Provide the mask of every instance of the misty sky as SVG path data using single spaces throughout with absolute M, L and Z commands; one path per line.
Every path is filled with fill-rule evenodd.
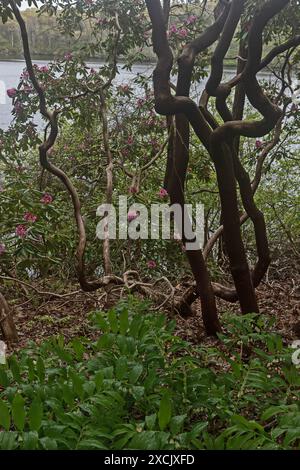
M 21 7 L 19 8 L 22 10 L 24 10 L 28 8 L 28 2 L 23 0 L 22 3 Z M 38 3 L 40 3 L 39 1 Z

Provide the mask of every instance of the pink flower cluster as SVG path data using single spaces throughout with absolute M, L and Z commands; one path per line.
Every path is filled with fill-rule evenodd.
M 17 95 L 17 91 L 16 88 L 11 88 L 7 90 L 7 94 L 9 98 L 13 98 Z
M 149 260 L 147 263 L 148 268 L 151 269 L 155 269 L 157 265 L 155 261 L 153 260 Z
M 158 196 L 163 199 L 164 198 L 168 197 L 168 193 L 166 189 L 162 188 L 161 188 L 158 193 Z
M 25 238 L 27 234 L 27 230 L 26 226 L 25 226 L 21 224 L 19 225 L 17 225 L 15 231 L 16 235 L 21 238 Z
M 41 66 L 39 69 L 40 72 L 44 73 L 48 73 L 49 71 L 49 67 L 47 66 Z
M 188 35 L 188 30 L 186 28 L 182 28 L 178 31 L 178 35 L 182 38 L 186 38 Z
M 30 222 L 32 223 L 36 222 L 38 217 L 35 215 L 29 212 L 26 212 L 24 215 L 24 219 L 26 222 Z
M 20 224 L 16 226 L 15 233 L 18 237 L 23 239 L 27 236 L 28 230 L 26 226 L 22 224 Z M 34 214 L 30 212 L 26 212 L 24 215 L 24 221 L 28 223 L 35 223 L 38 219 L 38 217 Z M 41 199 L 40 201 L 44 204 L 50 204 L 53 200 L 53 198 L 51 194 L 47 193 L 45 193 Z M 5 246 L 2 244 L 0 244 L 0 254 L 1 254 L 5 251 Z M 2 247 L 2 253 L 1 252 L 1 245 Z
M 65 52 L 64 58 L 67 62 L 68 61 L 72 59 L 73 57 L 72 53 L 71 52 L 67 52 L 66 54 Z
M 174 34 L 175 34 L 179 31 L 178 30 L 177 26 L 173 24 L 172 26 L 171 24 L 169 31 L 169 35 Z
M 30 78 L 29 77 L 29 73 L 26 69 L 22 72 L 21 77 L 21 78 L 26 79 Z
M 127 215 L 127 219 L 129 223 L 130 222 L 134 220 L 138 217 L 139 213 L 138 215 L 137 211 L 129 211 Z
M 136 186 L 131 186 L 129 189 L 129 193 L 134 194 L 135 194 L 139 191 L 138 190 Z
M 175 25 L 171 25 L 171 26 L 169 30 L 169 36 L 177 34 L 175 35 L 177 35 L 182 38 L 186 38 L 188 35 L 188 30 L 186 28 L 182 28 L 178 29 L 179 28 Z
M 22 224 L 20 224 L 16 226 L 15 232 L 18 237 L 23 239 L 24 238 L 27 236 L 28 230 L 26 226 Z M 36 222 L 36 221 L 38 217 L 35 215 L 29 212 L 26 212 L 24 215 L 24 220 L 27 222 L 32 223 Z
M 47 205 L 48 204 L 52 203 L 53 199 L 52 195 L 48 193 L 45 193 L 41 199 L 41 201 L 42 203 Z
M 197 20 L 197 16 L 195 15 L 190 15 L 186 20 L 186 24 L 189 25 L 190 25 L 194 24 Z

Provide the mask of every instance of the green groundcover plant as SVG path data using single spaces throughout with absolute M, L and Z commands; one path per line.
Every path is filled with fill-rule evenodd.
M 245 449 L 300 449 L 300 372 L 291 360 L 292 350 L 284 345 L 281 337 L 272 332 L 272 321 L 264 316 L 248 315 L 242 317 L 227 315 L 223 318 L 224 332 L 214 343 L 195 346 L 174 334 L 175 322 L 152 312 L 149 304 L 129 297 L 107 313 L 95 312 L 91 313 L 91 330 L 95 330 L 95 341 L 82 337 L 73 339 L 66 345 L 62 337 L 55 337 L 45 342 L 38 348 L 33 344 L 8 358 L 7 364 L 0 367 L 0 449 Z

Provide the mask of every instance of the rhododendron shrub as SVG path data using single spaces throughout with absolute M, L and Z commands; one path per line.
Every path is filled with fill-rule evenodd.
M 167 194 L 163 187 L 164 162 L 166 151 L 156 158 L 167 137 L 167 128 L 165 119 L 154 112 L 154 103 L 150 77 L 151 65 L 145 74 L 138 75 L 135 79 L 120 83 L 118 73 L 123 67 L 130 71 L 134 63 L 145 59 L 149 54 L 151 26 L 142 0 L 134 2 L 126 1 L 111 5 L 106 1 L 85 2 L 80 0 L 74 6 L 69 2 L 60 2 L 60 11 L 56 1 L 41 1 L 41 11 L 43 15 L 52 14 L 56 17 L 59 30 L 66 35 L 76 37 L 84 21 L 88 20 L 92 30 L 93 41 L 80 50 L 67 50 L 58 58 L 45 65 L 33 64 L 35 75 L 43 91 L 48 107 L 59 110 L 59 135 L 56 143 L 49 153 L 49 159 L 60 166 L 72 179 L 83 202 L 83 209 L 89 243 L 86 252 L 87 269 L 89 273 L 102 272 L 102 260 L 101 243 L 94 238 L 96 223 L 95 210 L 105 200 L 104 189 L 106 183 L 105 162 L 106 158 L 102 138 L 102 120 L 99 112 L 100 100 L 97 91 L 106 80 L 110 80 L 115 55 L 122 57 L 123 65 L 116 65 L 116 80 L 109 84 L 106 97 L 110 126 L 110 145 L 114 160 L 114 187 L 113 198 L 116 203 L 118 194 L 129 194 L 129 203 L 140 202 L 149 205 L 162 199 L 167 200 Z M 45 119 L 39 115 L 39 98 L 31 81 L 29 71 L 24 67 L 18 86 L 7 90 L 7 94 L 12 104 L 13 123 L 3 135 L 4 147 L 2 155 L 12 161 L 15 169 L 13 173 L 19 181 L 14 190 L 27 186 L 30 173 L 32 177 L 26 196 L 27 202 L 15 211 L 14 217 L 7 213 L 8 226 L 3 228 L 0 240 L 4 239 L 7 260 L 16 253 L 32 260 L 45 257 L 54 270 L 58 259 L 67 266 L 71 249 L 75 250 L 76 238 L 72 224 L 72 211 L 69 198 L 60 183 L 43 172 L 41 185 L 39 170 L 27 153 L 35 149 L 42 142 L 42 131 L 46 125 Z M 118 257 L 124 252 L 128 266 L 135 263 L 136 250 L 141 258 L 141 269 L 146 269 L 148 259 L 155 258 L 162 271 L 167 273 L 169 264 L 174 265 L 175 259 L 174 246 L 169 248 L 167 241 L 148 241 L 135 247 L 130 244 L 130 251 L 117 241 L 111 241 L 113 253 Z M 201 27 L 201 22 L 197 22 L 192 8 L 175 19 L 179 33 L 173 37 L 175 48 Z M 91 67 L 86 64 L 85 57 L 98 54 L 109 58 L 106 63 Z M 65 223 L 61 235 L 53 227 L 64 219 Z M 116 23 L 120 26 L 121 36 L 116 47 Z M 153 161 L 150 168 L 140 174 L 140 169 Z M 18 266 L 30 264 L 31 260 L 25 259 Z M 8 195 L 7 182 L 4 194 Z
M 171 143 L 178 139 L 179 131 L 171 124 L 172 118 L 158 114 L 152 89 L 153 64 L 144 64 L 135 75 L 130 75 L 134 65 L 148 57 L 153 46 L 151 36 L 152 26 L 143 0 L 118 2 L 103 0 L 70 2 L 66 1 L 45 0 L 41 2 L 41 15 L 51 14 L 57 21 L 57 28 L 70 38 L 70 48 L 46 64 L 40 65 L 33 63 L 34 74 L 38 85 L 34 84 L 29 69 L 24 68 L 18 85 L 7 89 L 7 99 L 11 100 L 13 120 L 8 130 L 0 130 L 0 174 L 5 174 L 0 186 L 0 254 L 6 265 L 20 275 L 40 275 L 45 273 L 75 280 L 74 254 L 77 248 L 78 234 L 74 220 L 74 207 L 66 185 L 45 168 L 41 171 L 37 147 L 49 136 L 50 128 L 46 112 L 40 113 L 41 93 L 48 109 L 57 113 L 57 136 L 48 151 L 48 160 L 65 172 L 78 194 L 81 204 L 81 214 L 86 230 L 87 245 L 85 251 L 86 273 L 91 277 L 104 274 L 102 243 L 95 237 L 97 221 L 96 213 L 97 207 L 108 200 L 117 206 L 119 195 L 127 195 L 129 204 L 142 203 L 149 208 L 152 203 L 169 203 L 171 194 L 164 180 L 166 162 L 170 154 Z M 172 281 L 178 281 L 182 274 L 192 274 L 183 254 L 184 244 L 175 236 L 171 241 L 157 240 L 137 241 L 111 240 L 109 245 L 114 274 L 122 275 L 124 269 L 137 269 L 147 276 L 167 275 Z M 189 203 L 202 202 L 205 206 L 205 243 L 218 228 L 221 222 L 218 184 L 214 165 L 204 147 L 191 131 L 189 156 L 183 190 Z M 272 148 L 262 174 L 273 200 L 280 197 L 275 189 L 291 184 L 294 196 L 297 172 L 288 149 L 299 129 L 299 115 L 296 105 L 291 103 L 288 89 L 287 95 L 279 98 L 286 107 L 286 119 L 282 122 L 284 146 Z M 214 22 L 213 10 L 202 11 L 197 1 L 179 4 L 172 9 L 166 29 L 166 35 L 176 60 L 184 47 Z M 240 139 L 241 159 L 252 180 L 255 176 L 257 161 L 268 147 L 274 136 L 272 132 L 264 136 Z M 207 75 L 212 52 L 208 49 L 196 57 L 191 81 L 191 95 L 198 105 L 202 90 L 201 80 Z M 260 188 L 255 196 L 271 220 L 272 236 L 278 241 L 275 229 L 289 225 L 291 203 L 286 191 L 287 204 L 280 209 L 279 219 L 275 224 L 272 218 L 272 207 Z M 256 2 L 246 2 L 245 18 L 234 36 L 235 41 L 247 41 Z M 221 124 L 219 103 L 211 99 L 206 110 L 211 129 Z M 275 18 L 266 29 L 264 40 L 267 47 L 270 42 L 276 43 L 282 31 Z M 219 247 L 211 251 L 212 279 L 221 275 L 216 260 L 224 255 L 221 241 Z M 242 230 L 251 261 L 255 258 L 254 234 L 246 225 Z M 280 82 L 264 81 L 264 90 L 271 99 L 280 92 Z M 79 38 L 85 23 L 89 23 L 91 28 L 90 42 L 79 47 Z M 260 120 L 259 114 L 246 102 L 244 113 L 245 119 Z M 170 79 L 171 94 L 175 97 L 174 78 L 179 68 L 175 59 Z M 292 14 L 287 15 L 287 38 L 295 29 Z M 274 161 L 280 175 L 280 185 L 270 170 Z M 96 65 L 87 63 L 87 59 L 101 56 L 105 59 Z M 3 21 L 13 14 L 2 6 L 0 10 Z M 128 221 L 133 222 L 136 218 L 128 207 Z M 226 57 L 224 63 L 236 63 L 235 57 Z M 300 59 L 295 52 L 290 65 L 294 65 Z M 239 208 L 242 211 L 242 201 L 238 200 Z M 111 188 L 108 175 L 112 173 Z M 232 97 L 227 102 L 232 105 Z
M 26 160 L 26 165 L 21 172 L 19 165 L 6 167 L 0 164 L 0 172 L 5 168 L 5 177 L 3 181 L 3 188 L 0 194 L 0 217 L 1 221 L 0 232 L 0 243 L 1 259 L 6 269 L 15 271 L 21 276 L 37 276 L 48 273 L 49 269 L 53 271 L 63 256 L 70 262 L 74 246 L 70 232 L 65 225 L 66 221 L 71 218 L 68 214 L 68 208 L 62 194 L 58 194 L 55 202 L 50 194 L 39 190 L 37 183 L 39 176 L 39 169 L 29 156 Z

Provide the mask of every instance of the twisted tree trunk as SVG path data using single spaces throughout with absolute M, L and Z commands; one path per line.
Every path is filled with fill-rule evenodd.
M 169 117 L 175 114 L 176 134 L 169 147 L 165 184 L 170 194 L 171 202 L 179 204 L 183 208 L 182 227 L 189 226 L 190 222 L 184 211 L 186 173 L 189 157 L 190 125 L 214 162 L 216 171 L 220 197 L 223 226 L 215 240 L 223 233 L 234 287 L 227 287 L 215 283 L 211 283 L 205 260 L 211 246 L 203 254 L 201 250 L 186 251 L 195 279 L 195 287 L 188 290 L 183 300 L 184 307 L 189 302 L 200 296 L 202 307 L 202 313 L 206 329 L 217 330 L 219 326 L 215 305 L 214 294 L 228 301 L 239 301 L 243 313 L 258 312 L 255 290 L 263 277 L 270 263 L 270 258 L 264 217 L 255 204 L 253 196 L 256 189 L 239 159 L 239 141 L 241 136 L 256 138 L 268 134 L 282 118 L 282 111 L 270 101 L 259 84 L 256 75 L 264 67 L 279 53 L 298 43 L 298 37 L 273 50 L 262 61 L 262 36 L 266 24 L 288 4 L 290 0 L 268 0 L 255 11 L 249 34 L 246 66 L 240 59 L 236 76 L 227 83 L 222 83 L 224 60 L 244 11 L 246 0 L 221 1 L 215 11 L 217 19 L 203 34 L 185 46 L 178 62 L 178 79 L 175 97 L 171 92 L 170 79 L 173 62 L 173 56 L 166 29 L 166 19 L 160 0 L 145 0 L 153 29 L 153 47 L 158 59 L 153 78 L 156 111 L 160 114 Z M 196 56 L 215 42 L 221 33 L 220 39 L 211 59 L 211 73 L 198 107 L 189 96 L 192 76 Z M 254 225 L 258 259 L 252 273 L 249 267 L 241 233 L 241 223 L 249 217 Z M 257 121 L 243 121 L 243 110 L 246 97 L 254 108 L 262 115 L 262 119 Z M 220 125 L 207 108 L 210 97 L 216 97 L 216 108 L 224 123 Z M 236 182 L 238 185 L 243 205 L 246 213 L 245 217 L 240 218 Z M 232 111 L 228 108 L 227 99 L 235 86 L 236 94 Z M 239 53 L 247 55 L 245 46 L 243 43 Z

